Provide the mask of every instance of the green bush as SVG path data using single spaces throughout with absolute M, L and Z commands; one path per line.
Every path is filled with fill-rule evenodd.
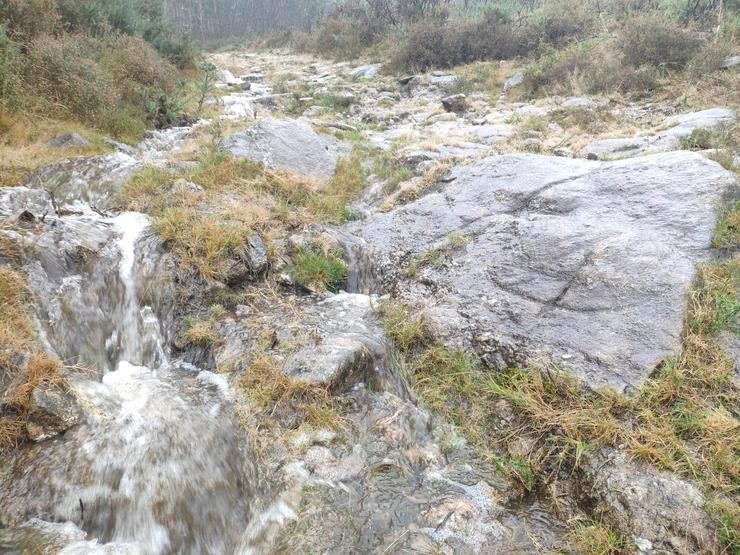
M 647 66 L 670 69 L 683 69 L 699 50 L 701 46 L 701 40 L 694 32 L 678 24 L 658 15 L 650 14 L 636 16 L 626 21 L 620 33 L 619 44 L 626 64 L 635 68 Z

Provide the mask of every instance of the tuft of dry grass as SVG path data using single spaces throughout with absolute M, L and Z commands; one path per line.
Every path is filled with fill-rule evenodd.
M 28 314 L 28 309 L 30 302 L 30 294 L 26 286 L 25 281 L 18 273 L 10 269 L 0 267 L 0 368 L 7 367 L 18 353 L 30 348 L 35 339 L 35 332 Z
M 631 552 L 632 547 L 628 541 L 623 538 L 615 531 L 606 525 L 595 520 L 592 524 L 578 524 L 572 529 L 568 535 L 568 540 L 569 548 L 566 552 L 575 554 L 579 553 L 593 555 L 612 555 Z
M 12 383 L 12 391 L 7 391 L 4 403 L 5 408 L 0 417 L 0 452 L 11 449 L 24 440 L 30 399 L 34 388 L 44 383 L 66 388 L 66 382 L 61 372 L 62 365 L 59 360 L 39 352 L 35 342 L 36 336 L 29 312 L 30 294 L 22 277 L 17 273 L 7 268 L 0 268 L 0 391 Z
M 20 185 L 35 171 L 54 162 L 75 156 L 100 154 L 110 149 L 102 140 L 102 136 L 94 130 L 81 124 L 38 117 L 32 114 L 25 114 L 7 118 L 7 127 L 0 135 L 0 187 Z M 65 148 L 50 148 L 47 144 L 50 140 L 62 134 L 76 132 L 90 141 L 90 145 Z M 0 107 L 0 120 L 4 117 Z M 0 121 L 0 132 L 4 130 Z
M 254 404 L 260 425 L 267 427 L 281 425 L 291 428 L 296 428 L 305 423 L 318 428 L 329 428 L 337 431 L 342 425 L 342 401 L 331 394 L 328 388 L 310 384 L 293 379 L 284 372 L 280 360 L 265 349 L 257 350 L 240 383 L 243 391 Z

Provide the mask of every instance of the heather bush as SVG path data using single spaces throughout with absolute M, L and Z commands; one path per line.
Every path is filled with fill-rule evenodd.
M 162 0 L 65 0 L 58 0 L 60 15 L 67 29 L 72 32 L 86 34 L 100 37 L 121 34 L 141 37 L 153 46 L 161 55 L 166 57 L 182 69 L 194 65 L 195 51 L 188 39 L 173 32 L 164 20 L 164 5 Z
M 393 68 L 408 70 L 425 70 L 433 67 L 446 68 L 483 60 L 500 59 L 509 59 L 527 54 L 534 47 L 530 29 L 512 27 L 498 12 L 489 12 L 479 19 L 456 21 L 454 25 L 449 22 L 425 21 L 414 24 L 408 31 L 404 41 L 390 63 Z
M 105 38 L 63 34 L 58 37 L 42 34 L 27 44 L 23 64 L 19 67 L 21 95 L 27 109 L 62 119 L 71 119 L 83 122 L 119 137 L 132 138 L 141 133 L 148 124 L 162 126 L 175 121 L 174 108 L 182 105 L 176 102 L 177 72 L 174 66 L 161 59 L 151 46 L 142 39 L 131 36 L 116 36 Z M 153 102 L 160 103 L 152 107 Z
M 699 50 L 701 46 L 701 39 L 695 32 L 663 17 L 655 14 L 648 14 L 635 16 L 625 21 L 619 35 L 619 45 L 627 65 L 637 68 L 644 66 L 649 66 L 666 69 L 683 69 Z
M 624 64 L 621 54 L 610 39 L 598 38 L 577 44 L 560 51 L 550 48 L 542 52 L 538 60 L 530 65 L 525 73 L 525 89 L 532 95 L 543 93 L 551 94 L 590 93 L 642 93 L 654 90 L 658 84 L 656 72 L 653 68 L 634 68 Z
M 1 0 L 0 5 L 0 23 L 4 24 L 8 37 L 17 42 L 22 42 L 44 33 L 50 33 L 59 29 L 61 19 L 56 8 L 56 0 Z
M 534 27 L 544 42 L 556 46 L 563 46 L 571 42 L 591 36 L 596 28 L 598 20 L 596 12 L 585 2 L 581 0 L 556 0 L 546 3 L 534 16 Z

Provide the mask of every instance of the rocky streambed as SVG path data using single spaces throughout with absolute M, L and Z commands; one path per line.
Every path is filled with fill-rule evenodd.
M 524 492 L 506 474 L 501 457 L 485 455 L 464 440 L 464 422 L 447 423 L 420 401 L 382 324 L 378 309 L 391 298 L 412 308 L 434 342 L 474 354 L 489 373 L 546 359 L 593 387 L 607 385 L 626 395 L 635 391 L 665 359 L 680 350 L 688 297 L 699 265 L 713 257 L 712 236 L 722 209 L 738 197 L 737 178 L 704 154 L 676 150 L 693 130 L 736 124 L 728 108 L 662 120 L 662 111 L 636 106 L 629 113 L 600 99 L 555 99 L 527 104 L 456 92 L 456 75 L 383 76 L 376 65 L 355 67 L 287 55 L 237 53 L 213 56 L 222 71 L 216 120 L 154 133 L 138 147 L 114 144 L 112 153 L 64 161 L 41 171 L 22 187 L 0 188 L 0 234 L 24 253 L 14 264 L 28 278 L 43 347 L 68 365 L 66 391 L 36 388 L 28 443 L 3 456 L 0 486 L 0 551 L 15 553 L 541 553 L 571 550 L 573 521 L 607 520 L 628 540 L 627 552 L 662 553 L 721 552 L 717 531 L 705 510 L 706 499 L 700 487 L 671 473 L 630 460 L 618 446 L 595 449 L 581 466 L 558 479 L 559 490 Z M 337 293 L 297 287 L 256 236 L 234 270 L 234 283 L 192 282 L 144 214 L 118 211 L 117 193 L 145 166 L 172 168 L 195 163 L 186 157 L 216 123 L 229 131 L 219 146 L 231 155 L 317 180 L 319 191 L 353 149 L 370 149 L 389 173 L 365 163 L 369 182 L 342 225 L 308 225 L 279 239 L 289 245 L 319 238 L 341 250 L 349 272 Z M 595 116 L 609 110 L 640 122 L 647 132 L 635 148 L 605 141 L 618 130 L 604 129 L 579 151 L 560 146 L 566 131 L 556 122 L 535 137 L 523 118 L 543 118 L 577 109 Z M 238 288 L 241 302 L 211 318 L 208 342 L 183 342 L 183 314 L 209 311 L 203 300 L 215 291 L 225 296 Z M 503 429 L 514 421 L 504 402 L 489 417 Z M 199 193 L 198 184 L 173 183 L 172 195 Z M 269 265 L 277 279 L 263 281 Z

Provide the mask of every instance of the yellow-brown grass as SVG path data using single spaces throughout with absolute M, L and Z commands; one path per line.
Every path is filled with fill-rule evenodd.
M 3 390 L 12 384 L 12 390 L 7 392 L 5 400 L 6 414 L 0 417 L 0 452 L 13 448 L 25 438 L 27 417 L 31 395 L 35 387 L 43 383 L 61 386 L 65 386 L 65 381 L 60 371 L 62 366 L 59 360 L 38 352 L 35 331 L 29 315 L 30 294 L 22 277 L 10 269 L 0 267 L 0 379 L 0 386 Z M 30 356 L 25 364 L 20 361 Z
M 245 243 L 252 233 L 258 233 L 269 242 L 274 237 L 307 224 L 341 220 L 346 204 L 363 188 L 364 176 L 359 152 L 339 162 L 334 177 L 326 184 L 286 173 L 266 170 L 262 165 L 248 160 L 238 160 L 218 150 L 207 148 L 198 155 L 200 164 L 197 168 L 179 172 L 172 172 L 155 168 L 146 168 L 126 187 L 120 197 L 120 204 L 129 209 L 147 212 L 154 218 L 153 228 L 165 241 L 181 263 L 203 277 L 219 279 L 224 277 L 230 259 Z M 182 190 L 172 193 L 172 186 L 180 178 L 202 187 L 200 191 Z

